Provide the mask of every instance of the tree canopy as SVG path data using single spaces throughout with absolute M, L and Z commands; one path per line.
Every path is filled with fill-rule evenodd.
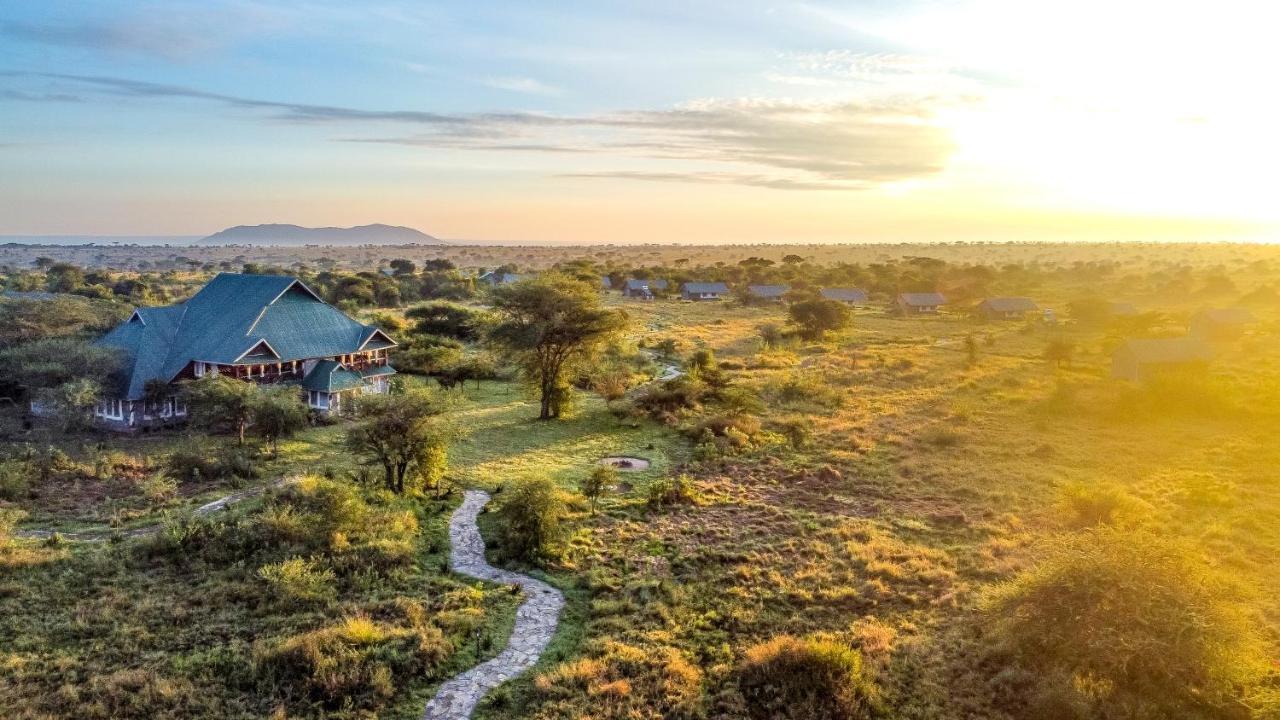
M 628 322 L 624 312 L 602 308 L 597 288 L 588 283 L 561 275 L 550 275 L 494 288 L 493 303 L 500 319 L 490 332 L 490 339 L 513 354 L 520 365 L 527 381 L 535 386 L 540 402 L 539 419 L 559 418 L 570 389 L 567 380 L 569 371 L 580 366 L 594 356 L 602 345 L 619 334 Z

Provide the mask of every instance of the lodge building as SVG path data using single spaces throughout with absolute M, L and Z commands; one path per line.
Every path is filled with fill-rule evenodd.
M 222 375 L 252 383 L 296 385 L 308 406 L 322 413 L 336 413 L 348 406 L 357 393 L 386 393 L 395 370 L 389 363 L 389 352 L 397 344 L 379 328 L 360 323 L 328 304 L 296 277 L 220 273 L 187 301 L 171 306 L 137 308 L 128 319 L 105 335 L 97 344 L 118 349 L 125 355 L 125 378 L 120 388 L 97 405 L 94 418 L 103 426 L 126 431 L 184 421 L 187 409 L 179 399 L 176 383 L 212 375 Z M 157 387 L 171 387 L 171 392 L 157 392 Z

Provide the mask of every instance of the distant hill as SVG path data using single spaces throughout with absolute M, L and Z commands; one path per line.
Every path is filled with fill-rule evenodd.
M 264 224 L 253 226 L 237 226 L 226 229 L 199 240 L 196 244 L 213 245 L 320 245 L 351 246 L 368 244 L 383 245 L 405 245 L 410 244 L 433 245 L 445 245 L 444 241 L 411 228 L 376 224 L 346 228 L 331 227 L 309 228 L 287 224 Z

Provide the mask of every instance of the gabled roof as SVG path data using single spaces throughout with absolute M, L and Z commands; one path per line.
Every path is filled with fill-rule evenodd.
M 1213 308 L 1203 310 L 1196 314 L 1193 319 L 1220 325 L 1246 325 L 1256 322 L 1256 318 L 1250 310 L 1243 308 Z
M 361 373 L 348 369 L 340 363 L 330 360 L 319 361 L 303 379 L 302 384 L 303 389 L 330 393 L 359 388 L 365 384 Z
M 917 307 L 924 306 L 936 306 L 945 304 L 945 298 L 939 293 L 934 292 L 932 293 L 900 293 L 898 297 L 900 302 L 909 306 Z
M 819 292 L 823 298 L 844 302 L 865 302 L 868 297 L 866 291 L 856 288 L 824 288 Z
M 1199 362 L 1207 362 L 1212 359 L 1213 354 L 1208 345 L 1193 337 L 1181 336 L 1183 337 L 1144 339 L 1130 339 L 1117 348 L 1116 353 L 1130 353 L 1140 364 L 1169 364 Z
M 691 293 L 717 293 L 724 294 L 729 292 L 725 283 L 721 282 L 686 282 L 683 286 L 683 291 Z
M 101 345 L 120 348 L 126 353 L 131 371 L 125 399 L 139 399 L 146 383 L 153 379 L 172 381 L 192 360 L 228 364 L 302 360 L 356 352 L 362 349 L 394 346 L 394 342 L 377 328 L 359 323 L 325 302 L 295 277 L 220 273 L 185 303 L 164 307 L 138 308 L 130 318 L 98 341 Z
M 666 290 L 668 286 L 667 280 L 663 279 L 640 279 L 628 278 L 625 283 L 626 290 L 641 290 L 645 289 L 658 290 Z
M 755 297 L 772 299 L 781 297 L 791 290 L 789 285 L 748 285 L 748 293 Z
M 987 298 L 980 303 L 979 307 L 990 311 L 1006 313 L 1019 312 L 1031 312 L 1039 309 L 1038 305 L 1030 299 L 1025 297 L 997 297 L 993 298 Z

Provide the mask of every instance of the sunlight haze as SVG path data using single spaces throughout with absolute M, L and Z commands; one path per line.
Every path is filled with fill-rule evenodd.
M 197 3 L 9 3 L 0 9 L 0 235 L 205 235 L 236 224 L 407 225 L 444 239 L 558 243 L 1223 240 L 1280 240 L 1280 210 L 1268 179 L 1280 158 L 1280 103 L 1270 88 L 1280 52 L 1272 37 L 1277 11 L 1265 3 L 1080 2 L 1068 4 L 1001 0 L 883 3 L 563 3 L 536 8 L 524 3 L 288 3 L 215 0 Z

